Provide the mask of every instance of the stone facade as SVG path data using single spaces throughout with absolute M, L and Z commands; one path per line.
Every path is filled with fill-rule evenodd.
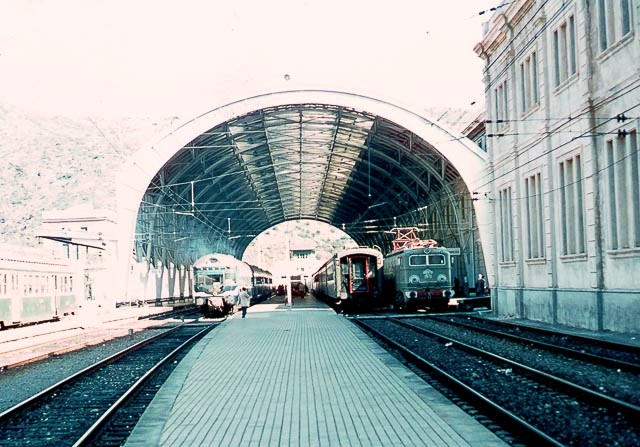
M 517 0 L 499 9 L 487 25 L 485 37 L 474 49 L 485 62 L 486 107 L 488 150 L 491 166 L 486 180 L 496 225 L 494 269 L 497 281 L 493 286 L 493 307 L 500 316 L 513 316 L 595 330 L 640 331 L 640 236 L 640 166 L 638 130 L 640 111 L 640 2 L 635 0 L 567 1 Z

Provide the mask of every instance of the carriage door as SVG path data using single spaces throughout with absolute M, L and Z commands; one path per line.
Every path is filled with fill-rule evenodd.
M 22 283 L 24 274 L 18 271 L 9 273 L 10 278 L 7 279 L 8 283 L 7 283 L 9 290 L 8 296 L 11 303 L 10 307 L 11 313 L 11 321 L 7 323 L 17 322 L 21 320 L 23 300 L 25 295 Z
M 350 292 L 365 292 L 368 290 L 367 279 L 367 272 L 366 257 L 354 257 L 351 262 L 350 283 Z
M 59 316 L 60 300 L 60 291 L 58 281 L 58 275 L 52 274 L 50 278 L 51 284 L 51 294 L 53 302 L 54 310 L 54 315 Z

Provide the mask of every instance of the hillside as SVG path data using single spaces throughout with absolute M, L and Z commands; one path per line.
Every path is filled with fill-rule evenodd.
M 42 210 L 63 209 L 82 204 L 87 204 L 96 208 L 115 209 L 115 188 L 113 179 L 126 157 L 147 142 L 166 131 L 167 126 L 143 119 L 125 118 L 110 121 L 97 118 L 75 119 L 58 116 L 36 115 L 20 111 L 5 105 L 0 105 L 0 157 L 4 165 L 0 175 L 0 242 L 6 242 L 30 245 L 35 244 L 34 235 L 40 225 Z

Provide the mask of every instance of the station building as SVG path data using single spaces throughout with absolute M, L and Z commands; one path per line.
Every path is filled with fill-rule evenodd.
M 640 4 L 631 0 L 569 1 L 516 0 L 504 5 L 488 22 L 484 37 L 474 50 L 485 62 L 486 130 L 490 160 L 480 199 L 489 201 L 495 227 L 493 307 L 499 316 L 509 315 L 596 330 L 638 331 L 640 326 L 637 314 L 640 306 L 640 202 L 638 135 L 640 108 L 640 53 L 639 36 Z

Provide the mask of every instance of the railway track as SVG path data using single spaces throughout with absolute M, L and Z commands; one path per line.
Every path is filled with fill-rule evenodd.
M 139 317 L 139 319 L 158 320 L 174 319 L 197 318 L 203 315 L 198 306 L 192 305 L 190 306 L 183 306 L 170 311 L 165 312 L 156 314 L 151 314 L 143 317 Z
M 640 445 L 640 411 L 637 385 L 640 381 L 638 374 L 576 358 L 530 345 L 530 341 L 521 341 L 475 331 L 469 328 L 436 321 L 426 318 L 407 319 L 389 318 L 361 318 L 354 320 L 367 331 L 401 354 L 413 364 L 444 383 L 494 421 L 527 445 L 575 446 Z
M 429 316 L 428 319 L 453 325 L 455 327 L 461 327 L 506 339 L 510 339 L 518 342 L 593 363 L 635 373 L 640 373 L 640 346 L 617 343 L 592 337 L 559 333 L 551 330 L 520 325 L 471 316 L 463 315 L 450 315 L 446 316 Z
M 91 322 L 84 324 L 79 320 L 76 324 L 58 325 L 30 325 L 28 329 L 12 331 L 11 329 L 3 333 L 4 337 L 0 342 L 0 371 L 11 369 L 41 360 L 59 356 L 74 351 L 106 342 L 115 338 L 122 337 L 154 327 L 160 327 L 164 325 L 198 320 L 201 316 L 197 308 L 185 308 L 180 310 L 142 316 L 135 316 L 105 321 L 101 323 Z
M 192 345 L 215 326 L 204 324 L 183 324 L 137 344 L 83 370 L 12 407 L 0 414 L 0 446 L 47 445 L 69 446 L 92 445 L 122 445 L 146 406 L 180 358 L 184 356 Z

